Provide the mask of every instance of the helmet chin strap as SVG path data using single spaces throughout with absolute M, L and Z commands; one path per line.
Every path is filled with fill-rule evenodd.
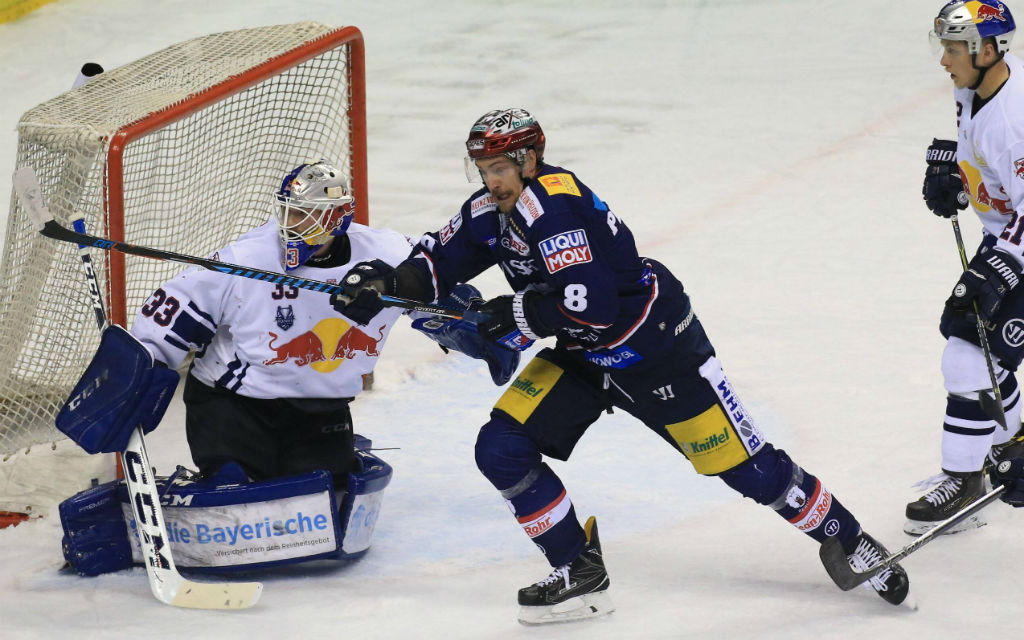
M 978 66 L 977 61 L 978 52 L 972 55 L 972 67 L 980 72 L 977 81 L 972 85 L 968 87 L 970 90 L 975 91 L 980 87 L 988 71 L 992 69 L 999 61 L 1003 59 L 1002 54 L 990 65 L 986 67 L 982 67 Z

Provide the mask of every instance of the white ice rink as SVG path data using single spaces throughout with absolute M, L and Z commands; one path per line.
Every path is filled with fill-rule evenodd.
M 938 471 L 943 402 L 938 315 L 960 268 L 950 224 L 926 211 L 920 196 L 924 149 L 932 138 L 956 135 L 951 83 L 930 52 L 926 35 L 941 0 L 554 0 L 541 2 L 376 0 L 61 0 L 0 28 L 0 177 L 14 170 L 17 119 L 25 110 L 67 89 L 82 61 L 97 61 L 110 68 L 203 33 L 303 20 L 360 27 L 367 49 L 370 205 L 372 224 L 415 234 L 440 227 L 470 192 L 462 171 L 463 142 L 473 120 L 494 107 L 523 106 L 534 112 L 548 136 L 546 159 L 575 171 L 634 230 L 641 252 L 667 263 L 683 281 L 733 383 L 771 441 L 820 478 L 890 550 L 911 541 L 901 530 L 913 483 Z M 602 620 L 537 629 L 516 624 L 515 590 L 544 577 L 550 569 L 472 461 L 475 433 L 499 393 L 477 361 L 447 356 L 406 326 L 397 327 L 378 368 L 376 389 L 353 404 L 357 431 L 369 436 L 395 470 L 370 554 L 354 564 L 291 568 L 257 577 L 266 584 L 261 603 L 245 612 L 205 612 L 164 607 L 151 597 L 143 569 L 88 579 L 60 572 L 60 526 L 54 517 L 0 532 L 0 638 L 491 639 L 776 638 L 789 640 L 994 638 L 1021 633 L 1024 561 L 1019 549 L 1024 513 L 997 503 L 986 511 L 990 526 L 936 541 L 904 561 L 919 611 L 892 607 L 864 589 L 841 593 L 821 568 L 815 544 L 767 509 L 698 474 L 661 440 L 621 412 L 603 419 L 583 439 L 569 463 L 556 463 L 580 515 L 597 514 L 617 612 Z M 160 474 L 188 460 L 179 403 L 148 442 Z M 962 223 L 970 246 L 980 238 L 980 224 L 967 214 Z M 498 273 L 488 273 L 480 285 L 491 296 L 503 291 Z M 0 178 L 0 201 L 7 203 L 9 180 Z M 1010 6 L 1024 20 L 1024 0 Z

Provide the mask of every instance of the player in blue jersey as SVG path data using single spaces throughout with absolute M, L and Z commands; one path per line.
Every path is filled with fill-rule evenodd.
M 362 324 L 370 321 L 384 306 L 379 293 L 423 301 L 435 300 L 497 264 L 514 292 L 476 305 L 488 318 L 477 326 L 480 334 L 511 349 L 522 350 L 538 339 L 556 336 L 556 346 L 542 349 L 501 396 L 479 433 L 476 448 L 477 465 L 507 501 L 524 530 L 545 554 L 554 569 L 546 579 L 519 591 L 520 621 L 529 624 L 590 617 L 613 610 L 594 517 L 581 526 L 563 483 L 542 459 L 566 460 L 588 427 L 613 406 L 634 416 L 689 459 L 699 474 L 717 476 L 741 494 L 770 507 L 816 541 L 838 536 L 855 567 L 862 568 L 888 553 L 817 479 L 768 442 L 744 408 L 725 374 L 679 280 L 661 262 L 639 255 L 631 231 L 615 212 L 570 170 L 544 163 L 545 135 L 536 120 L 523 108 L 488 112 L 473 125 L 467 143 L 467 175 L 485 183 L 439 231 L 424 235 L 410 257 L 395 268 L 369 263 L 359 264 L 345 276 L 345 291 L 332 301 L 340 312 Z M 871 582 L 885 600 L 897 605 L 907 597 L 909 582 L 903 569 L 896 564 Z

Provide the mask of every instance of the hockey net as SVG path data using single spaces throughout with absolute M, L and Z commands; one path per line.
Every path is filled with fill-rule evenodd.
M 88 233 L 190 255 L 207 255 L 270 218 L 272 197 L 286 171 L 309 159 L 327 158 L 348 174 L 357 203 L 356 221 L 367 221 L 364 52 L 361 33 L 354 27 L 332 28 L 312 21 L 213 34 L 180 43 L 106 73 L 25 113 L 18 123 L 17 167 L 33 167 L 40 180 L 43 196 L 56 220 L 68 227 L 74 214 L 83 214 Z M 78 449 L 53 428 L 55 415 L 98 347 L 99 335 L 76 246 L 41 237 L 13 194 L 0 269 L 0 512 L 41 515 L 57 501 L 89 485 L 95 460 L 71 461 Z M 94 250 L 92 256 L 111 321 L 129 327 L 138 309 L 158 286 L 183 268 L 178 264 Z

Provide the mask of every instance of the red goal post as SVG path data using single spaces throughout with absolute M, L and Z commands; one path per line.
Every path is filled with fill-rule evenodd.
M 183 42 L 97 76 L 86 84 L 29 110 L 20 118 L 17 167 L 33 167 L 40 180 L 43 196 L 56 220 L 68 227 L 73 216 L 83 216 L 89 233 L 191 255 L 208 255 L 270 218 L 273 194 L 286 172 L 303 161 L 327 158 L 347 174 L 356 202 L 356 221 L 368 221 L 368 188 L 366 172 L 365 57 L 362 35 L 356 27 L 335 28 L 310 21 L 211 34 Z M 0 511 L 40 514 L 54 502 L 88 485 L 89 477 L 76 477 L 66 486 L 55 475 L 77 476 L 62 457 L 64 472 L 28 482 L 24 466 L 46 468 L 32 459 L 56 449 L 63 436 L 53 428 L 53 418 L 94 352 L 99 338 L 76 248 L 40 237 L 13 194 L 0 267 Z M 181 265 L 93 250 L 93 259 L 111 321 L 127 327 L 153 289 L 182 269 Z M 27 489 L 38 486 L 45 497 L 28 497 Z M 16 472 L 6 466 L 17 462 L 23 466 Z

